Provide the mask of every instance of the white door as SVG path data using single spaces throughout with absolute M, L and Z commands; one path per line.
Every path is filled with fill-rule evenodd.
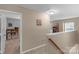
M 5 51 L 5 46 L 6 34 L 6 19 L 4 14 L 1 14 L 1 18 L 0 16 L 1 20 L 1 53 L 4 53 Z
M 0 54 L 1 52 L 1 15 L 0 17 Z

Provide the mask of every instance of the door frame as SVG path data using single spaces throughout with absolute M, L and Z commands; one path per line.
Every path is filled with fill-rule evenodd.
M 20 45 L 20 53 L 22 52 L 22 13 L 19 13 L 20 12 L 8 11 L 8 10 L 3 10 L 1 9 L 1 11 L 4 11 L 9 13 L 18 14 L 19 15 L 19 20 L 20 20 L 20 28 L 19 31 L 20 33 L 19 34 L 20 35 L 20 39 L 19 40 L 20 40 L 19 45 Z M 3 42 L 1 38 L 1 53 L 5 53 L 5 41 L 6 39 Z M 4 13 L 1 13 L 3 15 L 3 18 L 1 19 L 1 22 L 3 22 L 2 19 L 4 19 L 5 21 L 6 22 L 6 15 Z M 3 25 L 1 24 L 1 26 Z M 7 26 L 5 25 L 5 26 Z M 5 35 L 3 34 L 3 35 Z M 6 24 L 6 23 L 5 23 Z M 1 29 L 2 30 L 2 29 Z M 3 31 L 2 31 L 3 32 Z M 2 33 L 1 33 L 2 34 Z M 4 43 L 3 43 L 4 42 Z
M 1 53 L 4 53 L 5 51 L 5 42 L 6 36 L 5 38 L 6 34 L 6 29 L 5 31 L 6 27 L 6 24 L 5 26 L 6 22 L 4 14 L 0 13 L 1 17 L 0 16 L 1 20 Z

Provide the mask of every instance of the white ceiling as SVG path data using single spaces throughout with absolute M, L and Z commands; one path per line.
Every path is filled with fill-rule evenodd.
M 55 14 L 51 16 L 51 20 L 57 20 L 61 19 L 66 18 L 78 17 L 79 15 L 79 4 L 25 4 L 20 6 L 31 9 L 37 11 L 41 12 L 45 12 L 51 9 L 52 9 L 59 11 Z

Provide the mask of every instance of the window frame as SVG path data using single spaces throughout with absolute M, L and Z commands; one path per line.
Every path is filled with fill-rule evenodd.
M 63 25 L 63 30 L 64 32 L 68 32 L 75 31 L 75 22 L 64 22 Z M 70 30 L 66 31 L 65 28 L 66 27 L 65 24 L 67 23 L 73 23 L 74 25 L 73 24 L 74 28 L 73 30 Z

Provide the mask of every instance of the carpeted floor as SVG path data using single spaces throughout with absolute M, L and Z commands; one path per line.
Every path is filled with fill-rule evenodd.
M 16 54 L 20 53 L 20 47 L 19 49 L 20 45 L 19 47 L 20 43 L 19 45 L 19 39 L 13 39 L 9 40 L 6 40 L 5 44 L 6 42 L 5 49 L 5 54 L 12 54 L 16 53 Z

